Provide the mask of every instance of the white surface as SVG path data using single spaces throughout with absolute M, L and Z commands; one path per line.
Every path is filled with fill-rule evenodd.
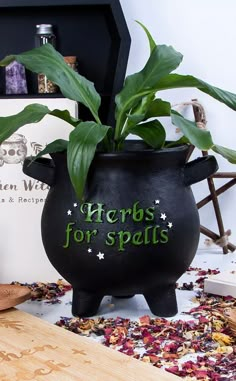
M 141 316 L 146 315 L 155 316 L 151 314 L 143 295 L 137 295 L 130 299 L 119 299 L 108 296 L 104 297 L 98 312 L 98 316 L 111 317 L 126 317 L 134 320 Z M 53 323 L 59 320 L 61 316 L 72 317 L 71 304 L 72 292 L 67 292 L 65 296 L 59 299 L 63 302 L 60 304 L 48 304 L 44 301 L 40 302 L 36 301 L 28 301 L 18 306 L 18 308 Z M 221 250 L 217 249 L 209 253 L 203 250 L 199 250 L 192 263 L 191 266 L 195 267 L 199 267 L 203 269 L 214 269 L 218 268 L 222 271 L 236 267 L 236 253 L 230 253 L 226 255 L 223 255 Z M 195 294 L 195 291 L 188 291 L 176 290 L 178 309 L 178 314 L 170 319 L 189 319 L 188 315 L 181 315 L 181 312 L 190 310 L 194 304 L 192 299 Z M 187 272 L 180 278 L 178 282 L 181 285 L 184 281 L 188 283 L 200 277 L 194 277 L 192 271 L 190 276 Z M 56 277 L 53 281 L 57 281 Z

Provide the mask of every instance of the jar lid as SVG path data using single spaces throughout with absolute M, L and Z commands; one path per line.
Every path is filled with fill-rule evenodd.
M 53 28 L 52 24 L 39 24 L 37 25 L 36 26 L 36 34 L 52 34 L 53 32 Z
M 76 62 L 77 57 L 75 56 L 64 56 L 64 60 L 66 63 L 75 64 Z

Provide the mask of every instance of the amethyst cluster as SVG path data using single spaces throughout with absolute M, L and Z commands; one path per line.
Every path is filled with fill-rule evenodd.
M 14 61 L 6 67 L 6 94 L 27 94 L 27 86 L 26 79 L 25 70 L 24 66 L 16 61 Z

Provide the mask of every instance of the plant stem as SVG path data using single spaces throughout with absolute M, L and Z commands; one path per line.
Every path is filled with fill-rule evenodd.
M 108 135 L 106 135 L 103 140 L 103 145 L 106 152 L 108 152 L 112 150 L 112 146 L 110 141 L 108 137 Z M 97 114 L 93 114 L 94 117 L 96 122 L 97 122 L 98 126 L 99 124 L 102 125 L 102 123 L 98 115 Z
M 95 120 L 98 124 L 102 124 L 102 123 L 98 115 L 93 113 L 92 113 L 95 119 Z

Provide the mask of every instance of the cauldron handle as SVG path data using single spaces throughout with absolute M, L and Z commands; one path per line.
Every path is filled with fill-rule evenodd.
M 215 157 L 213 156 L 208 155 L 196 159 L 192 161 L 187 163 L 184 168 L 184 183 L 188 186 L 203 180 L 215 173 L 218 169 L 218 165 Z
M 24 160 L 23 167 L 23 173 L 50 186 L 54 185 L 55 171 L 55 166 L 52 159 L 46 158 L 39 158 L 35 160 L 29 157 L 28 157 Z

